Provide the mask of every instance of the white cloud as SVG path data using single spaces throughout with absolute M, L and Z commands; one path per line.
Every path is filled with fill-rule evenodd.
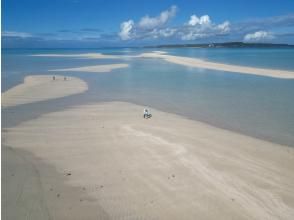
M 226 21 L 224 22 L 221 24 L 220 24 L 217 26 L 219 30 L 223 33 L 228 33 L 230 30 L 230 22 Z
M 196 33 L 190 32 L 186 34 L 183 34 L 181 38 L 183 40 L 193 40 L 202 38 L 207 37 L 207 34 L 201 33 Z
M 129 20 L 121 23 L 120 28 L 119 37 L 123 40 L 127 40 L 141 38 L 149 38 L 168 37 L 174 34 L 175 33 L 174 29 L 170 28 L 164 28 L 164 26 L 171 18 L 175 16 L 177 10 L 177 6 L 171 6 L 169 9 L 162 12 L 156 17 L 150 17 L 147 15 L 141 18 L 139 22 L 136 24 L 133 20 Z
M 177 9 L 177 7 L 175 6 L 171 6 L 168 10 L 161 12 L 159 16 L 155 17 L 150 17 L 147 15 L 142 18 L 141 19 L 138 24 L 138 27 L 144 29 L 152 29 L 158 27 L 160 27 L 167 23 L 171 18 L 175 16 Z
M 187 23 L 192 26 L 199 25 L 210 25 L 211 23 L 210 17 L 208 15 L 204 15 L 199 18 L 195 15 L 192 15 L 190 18 L 189 22 Z
M 176 29 L 170 28 L 164 28 L 166 29 L 162 29 L 158 31 L 160 36 L 165 37 L 169 37 L 173 36 L 176 32 Z
M 151 31 L 150 32 L 146 32 L 144 36 L 142 37 L 145 38 L 151 38 L 155 39 L 162 38 L 167 38 L 172 36 L 176 33 L 177 29 L 171 28 L 164 28 L 160 29 L 154 29 Z
M 122 23 L 121 24 L 120 29 L 121 27 L 121 31 L 119 33 L 120 38 L 123 40 L 127 40 L 131 39 L 131 32 L 134 26 L 134 22 L 133 20 L 130 20 L 126 21 Z
M 274 35 L 272 33 L 264 31 L 256 31 L 258 32 L 246 34 L 244 37 L 244 41 L 249 42 L 254 42 L 270 40 L 274 38 Z
M 33 36 L 29 33 L 22 32 L 8 31 L 4 31 L 3 33 L 2 31 L 2 36 L 7 37 L 12 37 L 27 38 L 31 37 Z
M 195 15 L 192 15 L 189 20 L 184 27 L 180 28 L 179 32 L 179 36 L 180 34 L 182 40 L 194 40 L 202 38 L 220 35 L 228 34 L 230 31 L 230 22 L 226 21 L 220 24 L 216 24 L 212 22 L 209 16 L 210 15 L 204 15 L 199 17 Z
M 168 10 L 162 11 L 159 15 L 155 17 L 151 17 L 147 15 L 141 18 L 138 23 L 137 23 L 132 20 L 126 21 L 121 24 L 119 35 L 122 40 L 140 39 L 144 39 L 173 38 L 178 38 L 184 40 L 192 40 L 220 35 L 228 34 L 230 31 L 230 24 L 228 21 L 218 24 L 213 23 L 209 15 L 203 15 L 199 17 L 193 14 L 188 21 L 184 24 L 180 26 L 176 27 L 167 27 L 166 25 L 171 18 L 175 16 L 177 10 L 177 6 L 171 6 Z

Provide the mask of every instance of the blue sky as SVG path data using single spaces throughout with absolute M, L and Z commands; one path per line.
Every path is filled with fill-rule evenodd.
M 214 0 L 144 0 L 41 0 L 2 0 L 2 47 L 9 47 L 83 47 L 138 46 L 177 43 L 204 43 L 234 41 L 257 42 L 284 43 L 294 44 L 294 1 L 290 0 L 228 0 L 224 1 Z

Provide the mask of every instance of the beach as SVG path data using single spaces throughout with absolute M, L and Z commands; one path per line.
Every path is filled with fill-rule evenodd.
M 294 214 L 294 176 L 292 170 L 294 163 L 294 148 L 288 147 L 260 140 L 154 109 L 151 110 L 153 117 L 147 120 L 142 117 L 143 106 L 122 102 L 106 102 L 79 106 L 43 115 L 35 119 L 21 123 L 15 127 L 5 129 L 3 136 L 3 146 L 10 146 L 3 153 L 9 156 L 9 162 L 3 165 L 7 175 L 16 182 L 25 182 L 26 184 L 4 184 L 7 192 L 17 192 L 22 191 L 27 193 L 11 193 L 5 202 L 9 202 L 6 208 L 6 216 L 10 217 L 16 215 L 14 211 L 19 206 L 23 207 L 17 212 L 38 220 L 42 214 L 42 219 L 116 219 L 120 218 L 133 219 L 284 219 L 291 219 Z M 19 168 L 22 160 L 26 165 Z M 43 202 L 35 203 L 37 197 Z M 24 176 L 22 169 L 26 170 Z
M 290 138 L 286 144 L 259 139 L 236 130 L 210 124 L 159 108 L 150 103 L 154 98 L 161 102 L 167 101 L 181 109 L 181 100 L 168 98 L 182 92 L 186 96 L 203 100 L 211 96 L 213 102 L 219 101 L 209 93 L 205 93 L 202 86 L 211 91 L 217 86 L 217 94 L 224 88 L 230 88 L 227 83 L 216 84 L 216 73 L 208 78 L 193 78 L 199 71 L 187 72 L 190 78 L 178 78 L 179 74 L 183 74 L 186 66 L 198 68 L 225 68 L 221 66 L 214 66 L 209 62 L 186 57 L 174 56 L 158 51 L 136 55 L 106 55 L 116 60 L 132 59 L 134 63 L 94 63 L 95 59 L 104 59 L 102 54 L 66 55 L 73 58 L 74 65 L 64 64 L 53 68 L 51 64 L 47 66 L 47 75 L 33 75 L 25 76 L 22 83 L 10 88 L 2 93 L 2 105 L 5 122 L 2 128 L 3 215 L 5 219 L 20 219 L 24 216 L 29 219 L 214 219 L 291 219 L 294 214 L 294 149 Z M 115 97 L 116 92 L 129 97 L 131 93 L 138 96 L 134 102 Z M 143 103 L 147 104 L 153 117 L 147 119 L 143 119 L 143 111 L 146 107 Z M 164 90 L 156 90 L 156 82 L 163 80 L 166 84 L 160 84 Z M 287 133 L 282 130 L 279 137 L 283 138 L 291 135 L 291 129 Z M 230 90 L 220 96 L 234 100 L 228 94 L 235 93 Z M 144 90 L 132 85 L 144 85 L 153 82 Z M 152 89 L 156 96 L 143 96 Z M 149 72 L 141 72 L 141 67 L 150 68 Z M 170 63 L 181 64 L 164 69 Z M 248 92 L 244 84 L 240 84 L 243 92 Z M 191 110 L 199 113 L 201 105 Z M 259 94 L 252 92 L 254 96 L 263 97 L 264 93 Z M 51 54 L 61 60 L 63 55 Z M 67 76 L 54 74 L 65 71 Z M 77 66 L 77 58 L 82 58 L 82 62 Z M 287 75 L 274 75 L 274 78 L 281 78 Z M 274 79 L 263 79 L 262 83 L 266 83 Z M 160 96 L 160 92 L 169 94 L 169 96 Z M 150 60 L 162 60 L 163 62 L 150 62 Z M 198 81 L 202 85 L 196 91 Z M 92 62 L 88 64 L 83 59 L 88 59 Z M 214 81 L 211 85 L 206 83 L 210 80 Z M 263 116 L 269 113 L 263 109 Z M 254 79 L 245 83 L 252 82 L 255 88 Z M 123 90 L 115 90 L 123 85 Z M 225 99 L 221 104 L 228 105 Z M 255 122 L 259 129 L 264 128 Z M 233 68 L 228 71 L 241 70 Z M 183 85 L 189 89 L 185 92 Z M 221 107 L 216 110 L 222 112 Z M 215 113 L 210 117 L 217 117 Z M 225 109 L 231 108 L 229 104 Z M 99 100 L 103 96 L 107 98 Z
M 41 101 L 63 97 L 80 93 L 85 92 L 88 88 L 87 84 L 82 80 L 78 78 L 74 77 L 68 77 L 57 75 L 34 75 L 25 77 L 24 82 L 8 90 L 1 94 L 2 99 L 1 106 L 4 107 L 9 107 L 13 106 Z
M 82 1 L 78 0 L 62 1 L 30 1 L 6 0 L 2 7 L 1 66 L 1 219 L 6 220 L 230 220 L 294 220 L 294 212 L 294 13 L 294 1 L 231 1 L 225 4 L 218 1 L 154 1 Z

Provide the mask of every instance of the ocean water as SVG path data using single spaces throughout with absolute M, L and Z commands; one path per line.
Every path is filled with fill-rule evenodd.
M 29 55 L 48 53 L 65 53 L 72 54 L 100 52 L 98 53 L 123 55 L 138 54 L 152 49 L 114 49 L 71 50 L 67 49 L 45 50 L 2 50 L 2 92 L 20 83 L 26 75 L 39 74 L 57 74 L 80 77 L 89 84 L 89 89 L 86 93 L 44 102 L 25 105 L 2 110 L 2 119 L 4 119 L 4 126 L 33 118 L 50 111 L 55 111 L 72 106 L 100 101 L 126 101 L 181 115 L 191 119 L 205 122 L 215 126 L 285 145 L 294 146 L 294 80 L 277 79 L 273 78 L 186 67 L 169 63 L 159 59 L 90 59 L 55 57 L 35 57 Z M 267 68 L 294 70 L 294 49 L 205 49 L 165 49 L 169 54 L 200 58 L 218 62 Z M 110 73 L 60 72 L 58 73 L 50 70 L 102 64 L 108 63 L 129 63 L 129 68 L 115 70 Z

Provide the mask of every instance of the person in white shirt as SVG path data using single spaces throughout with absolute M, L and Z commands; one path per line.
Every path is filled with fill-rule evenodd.
M 148 118 L 148 109 L 145 108 L 144 111 L 143 117 L 146 118 Z

